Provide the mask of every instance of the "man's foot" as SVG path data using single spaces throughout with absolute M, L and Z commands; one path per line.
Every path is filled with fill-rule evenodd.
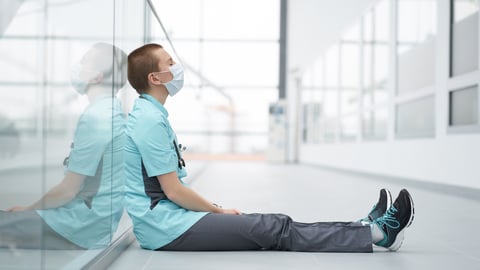
M 366 217 L 360 220 L 360 222 L 363 222 L 370 223 L 380 217 L 384 215 L 386 211 L 390 208 L 392 203 L 392 199 L 390 191 L 387 189 L 381 189 L 379 198 L 378 202 L 374 205 L 372 209 Z
M 404 237 L 405 229 L 412 224 L 414 217 L 414 203 L 409 193 L 406 189 L 402 189 L 392 206 L 388 209 L 384 215 L 378 218 L 373 221 L 373 226 L 377 226 L 382 231 L 384 236 L 384 239 L 374 244 L 387 248 L 392 251 L 398 250 L 402 244 Z

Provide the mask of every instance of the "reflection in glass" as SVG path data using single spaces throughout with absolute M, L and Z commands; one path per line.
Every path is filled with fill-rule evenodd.
M 80 62 L 72 68 L 71 81 L 73 87 L 81 95 L 85 95 L 89 103 L 77 123 L 69 155 L 63 162 L 65 173 L 62 180 L 49 190 L 38 200 L 27 206 L 12 206 L 4 211 L 0 211 L 0 247 L 15 248 L 44 249 L 88 249 L 104 247 L 109 244 L 116 229 L 123 210 L 123 152 L 125 116 L 115 95 L 126 82 L 126 54 L 114 46 L 104 43 L 97 43 L 85 53 Z

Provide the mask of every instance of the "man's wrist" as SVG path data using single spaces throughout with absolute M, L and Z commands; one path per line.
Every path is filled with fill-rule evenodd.
M 213 207 L 214 207 L 213 209 L 213 213 L 223 213 L 223 210 L 221 206 L 215 203 L 212 203 Z

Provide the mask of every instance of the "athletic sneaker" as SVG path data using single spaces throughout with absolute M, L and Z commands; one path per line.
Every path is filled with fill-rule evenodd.
M 384 215 L 374 220 L 373 223 L 380 228 L 384 235 L 384 239 L 374 244 L 387 248 L 392 251 L 398 250 L 402 244 L 404 237 L 405 229 L 410 226 L 414 218 L 414 206 L 413 201 L 409 193 L 406 189 L 402 189 L 392 206 L 388 209 Z
M 360 222 L 363 222 L 370 223 L 376 219 L 384 215 L 386 211 L 390 208 L 392 203 L 392 199 L 390 191 L 387 189 L 381 189 L 379 198 L 378 202 L 374 205 L 372 209 L 366 217 L 360 220 Z

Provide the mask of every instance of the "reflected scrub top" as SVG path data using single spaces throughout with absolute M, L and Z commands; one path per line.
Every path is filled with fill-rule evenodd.
M 185 169 L 179 165 L 177 152 L 175 148 L 176 136 L 168 121 L 168 113 L 164 106 L 152 97 L 143 93 L 135 102 L 133 109 L 128 118 L 127 129 L 127 136 L 125 146 L 125 164 L 126 182 L 125 199 L 128 213 L 133 222 L 135 235 L 141 247 L 148 249 L 157 249 L 169 243 L 179 237 L 207 213 L 187 210 L 170 201 L 164 194 L 156 176 L 176 171 L 180 182 L 184 184 L 181 179 L 187 175 Z
M 37 212 L 51 228 L 64 237 L 77 245 L 88 249 L 105 247 L 110 243 L 124 209 L 124 168 L 123 150 L 125 139 L 126 120 L 119 101 L 108 95 L 99 97 L 92 101 L 79 118 L 76 128 L 66 170 L 86 176 L 80 191 L 74 199 L 61 207 L 44 210 L 38 210 Z

